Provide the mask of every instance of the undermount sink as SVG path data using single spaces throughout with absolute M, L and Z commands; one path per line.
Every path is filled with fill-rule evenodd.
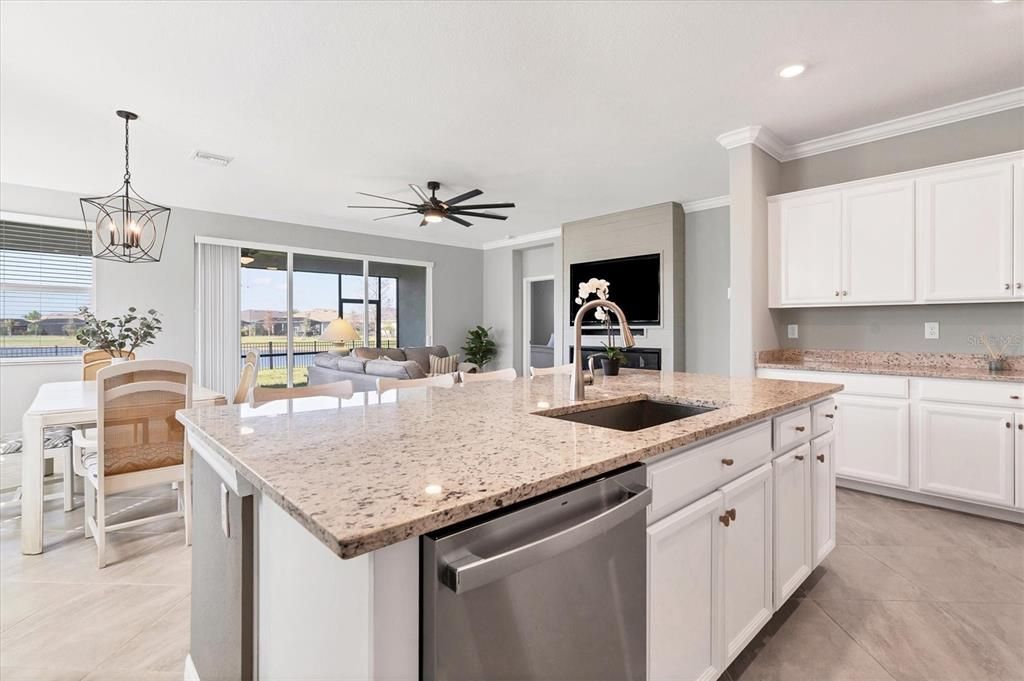
M 548 417 L 623 431 L 636 431 L 713 411 L 718 408 L 688 404 L 684 404 L 644 399 L 561 414 L 541 414 Z

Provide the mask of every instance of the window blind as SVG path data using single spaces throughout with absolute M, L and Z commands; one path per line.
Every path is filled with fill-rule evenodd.
M 91 232 L 81 229 L 0 221 L 0 358 L 76 355 L 83 349 L 74 337 L 82 323 L 79 307 L 91 305 L 93 278 L 93 260 L 91 250 Z

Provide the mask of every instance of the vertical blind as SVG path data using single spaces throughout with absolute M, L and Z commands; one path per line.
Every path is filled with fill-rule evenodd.
M 80 354 L 82 350 L 74 336 L 81 323 L 79 307 L 91 305 L 93 280 L 93 260 L 91 250 L 91 232 L 81 229 L 0 221 L 0 357 L 26 357 L 72 355 Z

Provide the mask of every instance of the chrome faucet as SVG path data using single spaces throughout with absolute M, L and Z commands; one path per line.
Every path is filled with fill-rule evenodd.
M 596 299 L 582 305 L 575 317 L 575 338 L 573 362 L 574 366 L 570 387 L 571 397 L 574 401 L 581 401 L 585 399 L 585 385 L 594 383 L 594 371 L 593 356 L 589 362 L 589 371 L 584 374 L 581 348 L 582 342 L 582 319 L 587 312 L 598 307 L 603 307 L 615 314 L 619 324 L 623 338 L 623 347 L 629 348 L 635 346 L 635 339 L 629 327 L 624 313 L 618 305 L 608 300 Z

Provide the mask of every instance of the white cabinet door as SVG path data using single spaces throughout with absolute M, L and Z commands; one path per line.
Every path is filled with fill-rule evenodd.
M 920 490 L 946 496 L 993 504 L 1012 506 L 1014 502 L 1014 412 L 1000 408 L 924 402 L 917 405 L 916 441 L 917 445 Z
M 835 476 L 835 446 L 834 433 L 830 432 L 812 440 L 811 446 L 811 466 L 812 470 L 811 481 L 813 544 L 811 569 L 817 566 L 825 559 L 835 546 L 836 540 L 836 516 L 835 503 L 836 499 Z
M 648 527 L 648 676 L 651 681 L 715 681 L 724 669 L 718 622 L 721 588 L 719 533 L 719 517 L 723 514 L 722 493 L 715 492 Z
M 915 302 L 915 227 L 914 180 L 905 181 L 873 184 L 842 191 L 842 276 L 841 299 L 844 303 L 878 303 Z
M 1024 412 L 1017 412 L 1015 415 L 1015 477 L 1016 481 L 1015 486 L 1015 507 L 1024 509 Z
M 918 263 L 920 299 L 926 302 L 986 300 L 1013 297 L 1013 165 L 1009 160 L 992 164 L 955 169 L 922 177 L 917 181 Z
M 720 520 L 722 575 L 722 607 L 721 628 L 725 651 L 723 666 L 727 666 L 743 649 L 770 618 L 772 613 L 772 496 L 771 483 L 772 465 L 767 463 L 722 488 L 724 510 Z
M 812 533 L 811 516 L 811 449 L 809 444 L 804 444 L 792 451 L 773 459 L 773 495 L 774 521 L 772 538 L 774 555 L 774 610 L 779 609 L 811 572 Z
M 1014 249 L 1014 262 L 1013 266 L 1014 280 L 1014 296 L 1024 297 L 1024 161 L 1019 161 L 1014 164 L 1014 233 L 1013 237 Z
M 840 192 L 836 191 L 779 200 L 779 251 L 780 303 L 786 305 L 840 303 L 841 275 L 840 253 L 841 249 L 841 209 Z
M 909 401 L 902 399 L 851 396 L 840 393 L 836 396 L 838 421 L 835 432 L 836 436 L 837 475 L 867 481 L 902 487 L 909 487 Z

